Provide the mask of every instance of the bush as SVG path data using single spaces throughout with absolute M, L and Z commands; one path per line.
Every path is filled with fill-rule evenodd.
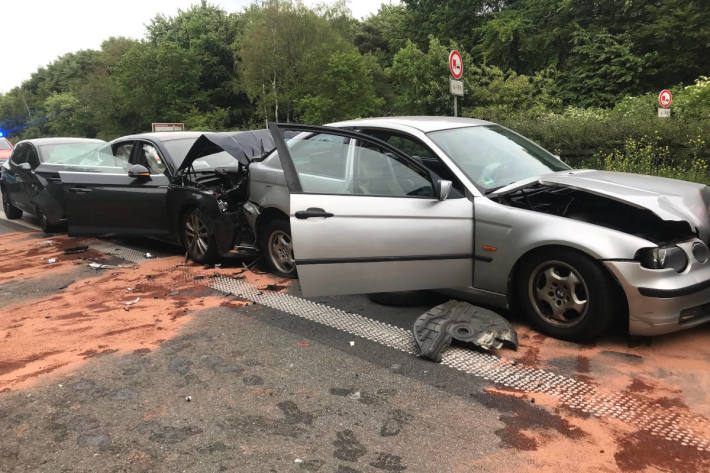
M 615 150 L 608 154 L 595 156 L 604 170 L 652 175 L 708 184 L 710 182 L 707 163 L 704 159 L 694 156 L 692 160 L 682 161 L 674 159 L 668 146 L 660 145 L 660 138 L 656 136 L 652 138 L 643 137 L 639 140 L 627 139 L 622 150 Z M 690 140 L 689 146 L 697 148 L 705 143 L 701 137 L 697 137 Z

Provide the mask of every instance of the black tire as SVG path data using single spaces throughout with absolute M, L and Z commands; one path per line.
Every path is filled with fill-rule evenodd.
M 610 277 L 598 263 L 581 252 L 566 247 L 536 252 L 524 259 L 517 272 L 515 283 L 515 304 L 539 331 L 557 338 L 575 341 L 582 341 L 595 338 L 608 328 L 618 312 L 618 305 L 617 291 Z
M 4 189 L 2 191 L 3 210 L 8 220 L 20 219 L 23 215 L 23 211 L 17 208 L 12 205 L 8 196 Z
M 260 247 L 263 252 L 265 261 L 269 271 L 277 275 L 288 278 L 297 278 L 297 273 L 293 251 L 292 241 L 289 221 L 284 218 L 277 218 L 267 222 L 262 231 L 260 237 Z
M 443 295 L 425 291 L 404 291 L 400 292 L 380 293 L 373 293 L 368 295 L 369 300 L 381 305 L 399 307 L 416 307 L 420 306 L 433 307 L 446 301 L 449 298 Z
M 181 227 L 181 236 L 184 247 L 190 257 L 195 263 L 206 264 L 214 262 L 218 256 L 216 243 L 214 235 L 211 229 L 211 221 L 199 208 L 193 208 L 186 211 L 183 217 Z
M 59 226 L 54 224 L 49 223 L 48 219 L 45 213 L 38 209 L 36 214 L 38 218 L 40 227 L 44 233 L 55 233 L 59 230 Z

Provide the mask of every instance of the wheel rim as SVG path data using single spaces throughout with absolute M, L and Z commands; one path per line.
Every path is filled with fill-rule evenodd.
M 547 261 L 537 266 L 531 273 L 528 285 L 528 293 L 530 301 L 536 313 L 547 323 L 557 327 L 568 328 L 579 324 L 587 317 L 589 310 L 589 294 L 586 282 L 579 272 L 567 263 L 560 261 Z
M 275 230 L 270 234 L 268 242 L 269 254 L 270 259 L 274 267 L 279 271 L 285 274 L 291 273 L 295 267 L 295 260 L 293 254 L 292 241 L 289 234 L 281 230 Z
M 192 255 L 199 256 L 204 256 L 208 250 L 209 231 L 207 226 L 196 212 L 189 214 L 185 221 L 185 226 L 184 230 L 185 234 L 185 242 L 188 250 Z

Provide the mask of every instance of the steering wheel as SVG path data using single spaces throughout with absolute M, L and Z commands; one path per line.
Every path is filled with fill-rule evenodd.
M 498 182 L 501 177 L 509 173 L 511 169 L 511 164 L 508 162 L 495 162 L 487 165 L 482 169 L 479 180 L 480 183 L 487 187 L 492 187 Z

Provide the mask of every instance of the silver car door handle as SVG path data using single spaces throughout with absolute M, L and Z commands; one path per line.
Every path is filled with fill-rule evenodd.
M 326 218 L 334 216 L 334 214 L 327 212 L 323 209 L 319 208 L 308 208 L 307 210 L 295 211 L 295 217 L 299 219 L 305 219 L 313 217 L 321 217 Z

